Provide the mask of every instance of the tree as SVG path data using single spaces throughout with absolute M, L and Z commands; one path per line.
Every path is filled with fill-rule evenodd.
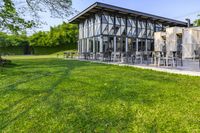
M 197 18 L 194 22 L 195 26 L 200 26 L 200 15 L 198 15 L 198 20 Z
M 19 31 L 23 31 L 27 29 L 27 28 L 31 28 L 39 24 L 40 20 L 40 16 L 41 12 L 50 12 L 52 17 L 63 18 L 65 18 L 72 14 L 75 11 L 71 8 L 72 4 L 72 0 L 0 0 L 0 31 L 9 31 L 13 33 L 18 34 Z M 31 16 L 28 21 L 25 19 L 25 15 L 27 16 Z M 1 52 L 0 54 L 0 59 L 1 57 Z
M 43 12 L 50 12 L 52 17 L 63 18 L 65 18 L 72 14 L 74 11 L 71 6 L 72 6 L 72 0 L 1 0 L 0 3 L 0 31 L 4 31 L 7 30 L 16 33 L 19 31 L 24 30 L 28 28 L 31 28 L 40 23 L 37 22 L 40 22 L 40 14 Z M 31 16 L 27 21 L 27 18 L 25 16 L 26 15 Z
M 51 27 L 49 32 L 43 32 L 41 31 L 36 33 L 29 37 L 30 46 L 39 46 L 46 47 L 63 46 L 65 45 L 76 46 L 78 40 L 77 39 L 78 30 L 78 26 L 74 24 L 68 24 L 64 22 L 64 23 L 55 27 Z

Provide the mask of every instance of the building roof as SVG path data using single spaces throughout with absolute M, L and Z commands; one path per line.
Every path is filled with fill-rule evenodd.
M 180 21 L 163 17 L 146 13 L 141 12 L 124 8 L 111 5 L 103 3 L 97 2 L 87 8 L 83 11 L 76 15 L 76 16 L 69 20 L 70 23 L 78 23 L 83 20 L 87 18 L 91 15 L 99 11 L 107 11 L 119 14 L 132 16 L 142 18 L 144 18 L 160 22 L 168 24 L 171 24 L 179 26 L 187 26 L 187 23 L 185 22 Z

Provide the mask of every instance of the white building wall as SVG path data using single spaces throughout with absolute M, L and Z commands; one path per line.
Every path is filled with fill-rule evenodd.
M 195 56 L 194 51 L 198 49 L 199 46 L 200 48 L 200 28 L 198 27 L 196 28 L 188 28 L 184 30 L 183 35 L 183 58 L 193 58 Z
M 165 39 L 163 38 L 166 38 L 166 33 L 164 32 L 155 32 L 154 35 L 154 50 L 157 51 L 162 51 L 163 47 L 165 44 Z
M 154 33 L 155 51 L 162 51 L 163 45 L 164 45 L 164 41 L 163 36 L 166 36 L 166 49 L 168 53 L 171 51 L 177 51 L 178 44 L 177 41 L 178 38 L 177 37 L 178 34 L 182 35 L 182 48 L 183 58 L 193 58 L 195 54 L 194 55 L 194 51 L 198 49 L 200 46 L 200 27 L 187 28 L 177 27 L 169 27 L 171 28 L 166 28 L 166 32 L 156 32 Z
M 182 34 L 183 33 L 183 29 L 185 28 L 177 27 L 173 27 L 169 28 L 166 28 L 166 47 L 168 52 L 173 51 L 177 51 L 178 44 L 177 41 L 177 34 Z

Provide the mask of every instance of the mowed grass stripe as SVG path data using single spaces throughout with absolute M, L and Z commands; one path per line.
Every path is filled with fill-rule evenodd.
M 74 61 L 49 58 L 43 59 L 32 59 L 17 59 L 13 60 L 13 65 L 9 66 L 1 71 L 0 82 L 0 90 L 1 94 L 0 105 L 0 130 L 3 132 L 89 132 L 200 132 L 200 83 L 200 78 L 194 77 L 184 76 L 127 67 L 121 67 L 109 65 L 86 62 Z

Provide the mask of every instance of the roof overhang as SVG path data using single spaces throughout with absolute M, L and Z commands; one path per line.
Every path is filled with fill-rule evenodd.
M 82 21 L 92 15 L 98 12 L 105 11 L 113 13 L 114 14 L 118 13 L 116 14 L 126 15 L 134 17 L 143 18 L 156 21 L 159 22 L 169 24 L 180 26 L 187 26 L 187 23 L 185 22 L 180 21 L 163 17 L 146 13 L 141 12 L 124 8 L 119 7 L 111 5 L 98 2 L 95 3 L 87 8 L 71 19 L 70 18 L 69 23 L 78 23 Z

